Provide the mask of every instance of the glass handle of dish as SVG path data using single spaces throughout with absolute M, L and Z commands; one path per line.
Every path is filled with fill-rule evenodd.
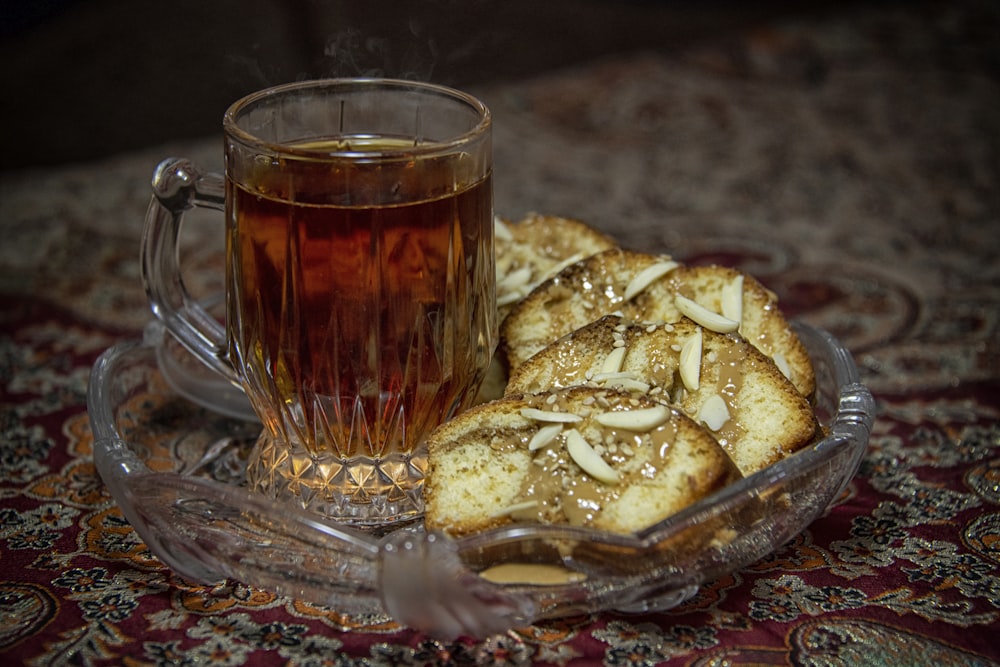
M 189 294 L 182 277 L 179 259 L 180 238 L 185 212 L 196 207 L 225 211 L 225 185 L 223 176 L 216 173 L 203 173 L 188 160 L 181 158 L 167 158 L 156 167 L 152 180 L 153 195 L 146 214 L 141 245 L 141 260 L 140 267 L 142 282 L 154 314 L 178 340 L 202 362 L 231 381 L 238 384 L 238 376 L 229 359 L 224 327 Z
M 382 540 L 380 552 L 380 587 L 386 612 L 398 622 L 442 640 L 453 640 L 460 636 L 483 638 L 532 622 L 537 614 L 534 602 L 528 598 L 507 592 L 473 573 L 462 564 L 454 541 L 443 535 L 434 533 L 424 534 L 397 531 Z

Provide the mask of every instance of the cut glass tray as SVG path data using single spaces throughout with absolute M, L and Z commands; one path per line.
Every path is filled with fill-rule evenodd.
M 794 324 L 814 363 L 817 379 L 816 412 L 828 435 L 812 446 L 722 490 L 636 535 L 618 535 L 580 527 L 516 524 L 457 539 L 424 531 L 420 521 L 365 533 L 249 493 L 242 484 L 246 457 L 260 430 L 241 401 L 238 390 L 198 377 L 197 361 L 189 366 L 157 324 L 151 325 L 143 340 L 121 343 L 104 352 L 93 368 L 88 399 L 97 469 L 123 513 L 153 553 L 176 572 L 202 585 L 232 579 L 349 614 L 387 615 L 398 622 L 438 637 L 485 636 L 546 618 L 609 610 L 636 612 L 668 609 L 691 597 L 701 585 L 764 557 L 800 532 L 829 507 L 855 474 L 867 444 L 875 412 L 873 398 L 860 382 L 851 355 L 829 334 L 801 323 Z

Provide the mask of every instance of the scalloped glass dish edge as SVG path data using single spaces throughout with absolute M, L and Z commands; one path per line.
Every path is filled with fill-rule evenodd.
M 458 539 L 425 533 L 420 522 L 395 527 L 382 535 L 339 526 L 316 515 L 254 496 L 240 485 L 197 474 L 204 461 L 157 472 L 150 457 L 157 437 L 171 438 L 174 445 L 185 437 L 149 428 L 147 410 L 161 410 L 183 429 L 190 423 L 197 458 L 252 436 L 259 425 L 194 404 L 163 377 L 158 359 L 162 338 L 154 328 L 143 341 L 122 342 L 108 349 L 93 366 L 88 396 L 96 468 L 125 516 L 152 552 L 170 568 L 194 582 L 208 585 L 231 579 L 347 614 L 384 617 L 438 637 L 484 636 L 547 618 L 609 610 L 635 612 L 670 609 L 694 595 L 703 584 L 767 556 L 810 524 L 836 500 L 859 468 L 876 412 L 871 393 L 860 383 L 852 355 L 830 334 L 797 321 L 794 325 L 812 359 L 817 375 L 816 411 L 827 435 L 814 445 L 728 487 L 639 534 L 623 536 L 583 528 L 517 524 Z M 513 579 L 488 576 L 499 564 L 516 564 Z M 154 407 L 160 398 L 170 405 Z

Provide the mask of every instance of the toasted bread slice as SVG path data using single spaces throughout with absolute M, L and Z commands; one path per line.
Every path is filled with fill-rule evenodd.
M 495 236 L 498 310 L 501 321 L 513 304 L 529 293 L 535 286 L 554 275 L 566 265 L 602 251 L 617 247 L 617 243 L 611 238 L 579 220 L 554 216 L 531 214 L 516 223 L 499 219 L 495 223 Z
M 683 266 L 666 257 L 613 248 L 565 267 L 555 276 L 541 284 L 515 306 L 501 325 L 501 345 L 511 371 L 555 340 L 607 314 L 618 313 L 635 322 L 676 322 L 685 317 L 692 318 L 704 327 L 724 332 L 738 331 L 753 345 L 772 359 L 804 396 L 811 397 L 815 387 L 815 376 L 806 350 L 778 308 L 776 296 L 751 276 L 733 269 L 719 266 Z
M 812 442 L 819 428 L 811 406 L 772 361 L 737 334 L 721 334 L 706 329 L 685 318 L 671 324 L 631 324 L 617 316 L 606 316 L 551 344 L 519 366 L 508 379 L 507 392 L 514 394 L 542 392 L 554 388 L 582 385 L 608 387 L 645 394 L 676 407 L 711 431 L 745 476 L 764 468 Z
M 711 434 L 680 412 L 650 398 L 603 388 L 577 387 L 529 395 L 511 396 L 472 408 L 434 430 L 428 441 L 428 471 L 425 483 L 425 526 L 457 536 L 518 521 L 581 525 L 618 533 L 633 533 L 658 522 L 740 477 L 738 469 Z
M 554 276 L 537 286 L 523 299 L 516 304 L 501 325 L 501 345 L 511 370 L 516 369 L 520 364 L 555 340 L 603 316 L 619 310 L 623 304 L 625 288 L 636 275 L 658 263 L 668 270 L 679 265 L 668 257 L 660 257 L 619 248 L 601 252 L 567 266 Z

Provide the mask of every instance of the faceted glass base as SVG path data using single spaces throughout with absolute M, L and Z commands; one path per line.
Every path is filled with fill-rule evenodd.
M 418 518 L 424 511 L 423 488 L 426 465 L 426 454 L 421 448 L 412 453 L 398 453 L 378 459 L 367 457 L 354 457 L 349 460 L 330 454 L 317 456 L 307 451 L 304 447 L 277 442 L 265 430 L 250 455 L 246 473 L 249 488 L 270 498 L 293 502 L 308 510 L 342 523 L 360 526 L 375 526 Z

